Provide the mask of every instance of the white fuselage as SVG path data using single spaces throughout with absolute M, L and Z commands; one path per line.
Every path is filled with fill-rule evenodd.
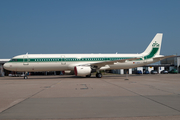
M 89 65 L 95 63 L 99 63 L 105 61 L 111 61 L 119 59 L 134 58 L 143 58 L 140 60 L 129 61 L 123 62 L 117 62 L 113 64 L 109 65 L 102 66 L 100 69 L 101 70 L 112 69 L 125 69 L 132 68 L 136 67 L 141 66 L 155 62 L 157 62 L 158 61 L 153 61 L 153 58 L 144 60 L 142 54 L 23 54 L 25 55 L 20 55 L 12 58 L 11 61 L 10 61 L 4 65 L 4 68 L 11 71 L 23 71 L 28 72 L 47 71 L 59 71 L 70 70 L 74 70 L 74 67 L 80 65 Z

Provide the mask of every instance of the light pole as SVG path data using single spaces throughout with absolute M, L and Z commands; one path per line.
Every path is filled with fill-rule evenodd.
M 179 58 L 178 60 L 179 57 L 177 55 L 177 73 L 179 73 Z

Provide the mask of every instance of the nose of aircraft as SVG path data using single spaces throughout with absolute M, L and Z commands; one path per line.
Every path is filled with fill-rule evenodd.
M 4 69 L 9 70 L 10 66 L 9 63 L 6 63 L 3 65 Z

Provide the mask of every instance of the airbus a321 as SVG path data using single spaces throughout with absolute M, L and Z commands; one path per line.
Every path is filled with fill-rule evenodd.
M 75 76 L 83 76 L 90 77 L 92 72 L 96 72 L 96 76 L 97 78 L 101 78 L 102 77 L 101 70 L 120 69 L 126 69 L 138 67 L 157 62 L 165 58 L 173 57 L 174 55 L 169 56 L 165 56 L 161 55 L 160 54 L 162 39 L 163 34 L 161 33 L 157 33 L 146 49 L 145 51 L 140 54 L 27 54 L 19 55 L 14 57 L 8 62 L 3 65 L 6 70 L 23 72 L 27 73 L 28 72 L 51 71 L 74 71 Z M 28 79 L 27 74 L 25 74 L 24 79 Z

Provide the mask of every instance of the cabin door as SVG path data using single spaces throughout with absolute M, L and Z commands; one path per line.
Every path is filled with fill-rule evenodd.
M 29 60 L 28 55 L 24 55 L 26 56 L 23 56 L 23 65 L 29 65 Z
M 66 65 L 66 59 L 64 55 L 62 55 L 61 58 L 61 65 Z

